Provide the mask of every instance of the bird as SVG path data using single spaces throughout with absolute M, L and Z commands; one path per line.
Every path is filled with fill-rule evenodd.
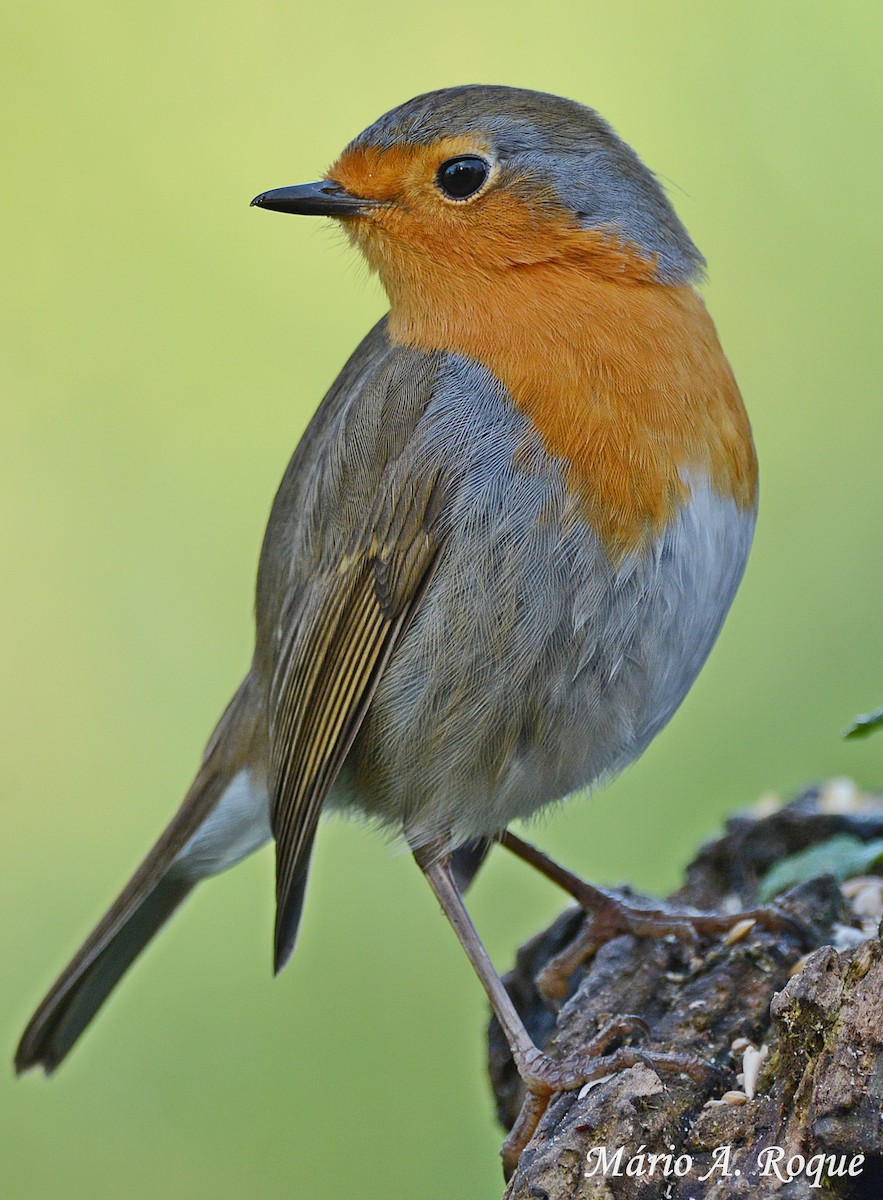
M 17 1047 L 16 1069 L 56 1069 L 132 962 L 197 884 L 276 840 L 275 970 L 281 970 L 295 947 L 319 817 L 329 808 L 360 814 L 405 840 L 463 944 L 507 1037 L 526 1090 L 525 1109 L 508 1155 L 517 1154 L 549 1095 L 597 1076 L 602 1046 L 558 1062 L 533 1045 L 472 924 L 462 894 L 494 843 L 503 844 L 585 898 L 587 888 L 508 829 L 551 803 L 609 780 L 640 755 L 681 703 L 712 648 L 744 572 L 757 514 L 757 463 L 747 411 L 700 292 L 705 263 L 656 177 L 596 111 L 570 99 L 514 87 L 474 84 L 426 92 L 387 112 L 352 141 L 318 182 L 268 190 L 251 201 L 260 210 L 333 218 L 380 278 L 390 307 L 345 363 L 296 448 L 274 499 L 257 570 L 255 651 L 250 669 L 212 734 L 194 782 L 167 828 L 37 1009 Z

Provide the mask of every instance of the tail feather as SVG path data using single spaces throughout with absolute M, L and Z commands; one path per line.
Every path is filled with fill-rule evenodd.
M 493 839 L 481 838 L 465 843 L 453 851 L 451 864 L 454 878 L 460 893 L 464 894 L 471 884 L 493 845 Z
M 96 955 L 88 944 L 74 959 L 33 1016 L 22 1037 L 15 1056 L 16 1073 L 20 1073 L 39 1065 L 49 1074 L 61 1063 L 130 965 L 194 887 L 191 880 L 163 878 L 132 912 L 128 918 Z
M 231 787 L 247 764 L 255 730 L 255 707 L 249 703 L 251 679 L 248 675 L 223 715 L 207 747 L 200 769 L 180 808 L 110 908 L 58 978 L 34 1014 L 21 1039 L 14 1059 L 17 1074 L 39 1065 L 49 1074 L 60 1064 L 131 964 L 189 893 L 199 878 L 232 864 L 262 843 L 262 792 L 255 793 L 253 813 L 249 814 L 245 786 Z M 253 816 L 257 834 L 249 828 L 249 815 Z M 229 811 L 223 810 L 226 795 Z
M 284 903 L 277 905 L 274 938 L 274 973 L 278 974 L 286 964 L 295 949 L 303 907 L 313 845 L 315 835 L 311 834 L 307 843 L 299 855 L 299 861 Z

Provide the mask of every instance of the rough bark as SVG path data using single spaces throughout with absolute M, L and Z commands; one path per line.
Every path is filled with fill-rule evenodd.
M 795 1200 L 824 1194 L 850 1200 L 883 1198 L 883 947 L 879 938 L 879 912 L 828 874 L 799 884 L 776 901 L 803 929 L 772 932 L 755 924 L 740 940 L 702 939 L 698 945 L 621 936 L 606 944 L 571 976 L 569 996 L 557 1012 L 535 986 L 538 974 L 579 932 L 584 914 L 573 908 L 522 948 L 506 983 L 534 1039 L 557 1057 L 580 1050 L 613 1014 L 635 1013 L 650 1027 L 645 1050 L 697 1053 L 711 1065 L 703 1080 L 660 1073 L 642 1062 L 581 1094 L 573 1092 L 554 1097 L 505 1192 L 507 1200 L 716 1200 L 744 1197 Z M 775 861 L 844 832 L 865 841 L 883 837 L 883 800 L 831 787 L 808 792 L 778 812 L 733 817 L 722 838 L 706 846 L 686 871 L 686 884 L 669 899 L 670 904 L 723 912 L 756 905 L 758 883 Z M 511 1127 L 523 1093 L 502 1035 L 491 1023 L 489 1066 L 502 1125 Z M 744 1039 L 767 1054 L 754 1088 L 737 1077 L 743 1069 Z M 674 1159 L 689 1155 L 689 1170 L 676 1176 Z M 658 901 L 630 895 L 632 903 L 658 906 Z M 615 1153 L 624 1147 L 617 1172 Z M 650 1153 L 661 1156 L 650 1169 Z

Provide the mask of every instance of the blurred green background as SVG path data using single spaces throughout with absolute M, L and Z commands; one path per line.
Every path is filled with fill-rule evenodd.
M 711 267 L 707 296 L 752 414 L 762 466 L 761 516 L 752 564 L 720 643 L 683 709 L 638 765 L 603 793 L 552 814 L 539 839 L 594 880 L 670 889 L 692 850 L 732 811 L 764 793 L 847 772 L 869 787 L 883 782 L 883 742 L 843 743 L 838 733 L 850 716 L 883 700 L 880 266 L 881 7 L 878 3 L 572 2 L 401 4 L 159 1 L 146 5 L 38 0 L 4 9 L 2 36 L 3 163 L 0 502 L 4 537 L 0 673 L 0 1053 L 7 1061 L 31 1008 L 128 875 L 183 793 L 208 732 L 249 662 L 253 579 L 264 522 L 283 466 L 318 400 L 356 341 L 385 308 L 380 290 L 331 226 L 249 211 L 256 191 L 316 178 L 350 137 L 388 108 L 420 91 L 460 82 L 506 82 L 562 93 L 598 107 L 661 175 Z M 493 1197 L 500 1194 L 499 1141 L 483 1071 L 484 997 L 410 860 L 352 824 L 322 829 L 299 952 L 283 977 L 271 980 L 272 858 L 267 851 L 201 890 L 132 973 L 55 1080 L 0 1073 L 0 1195 L 11 1200 L 178 1196 L 190 1198 Z M 500 965 L 563 905 L 559 895 L 498 852 L 473 891 L 472 909 Z

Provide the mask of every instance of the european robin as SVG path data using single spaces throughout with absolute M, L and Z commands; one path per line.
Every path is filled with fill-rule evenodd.
M 554 1062 L 532 1044 L 469 920 L 461 892 L 493 841 L 502 841 L 591 903 L 586 887 L 506 831 L 509 823 L 614 774 L 639 755 L 680 704 L 712 647 L 743 573 L 755 523 L 758 475 L 750 428 L 734 378 L 697 289 L 704 262 L 656 179 L 597 113 L 567 99 L 508 87 L 464 86 L 424 94 L 387 113 L 351 142 L 321 182 L 265 192 L 252 202 L 260 208 L 336 218 L 382 279 L 391 310 L 362 341 L 329 391 L 290 461 L 272 508 L 257 575 L 256 650 L 251 669 L 219 722 L 185 801 L 126 887 L 53 986 L 20 1040 L 16 1069 L 57 1067 L 132 961 L 200 879 L 228 868 L 275 836 L 277 888 L 275 967 L 281 968 L 294 948 L 317 824 L 324 807 L 357 810 L 404 836 L 473 962 L 509 1041 L 528 1094 L 521 1141 L 548 1095 L 599 1075 L 598 1046 L 577 1058 Z

